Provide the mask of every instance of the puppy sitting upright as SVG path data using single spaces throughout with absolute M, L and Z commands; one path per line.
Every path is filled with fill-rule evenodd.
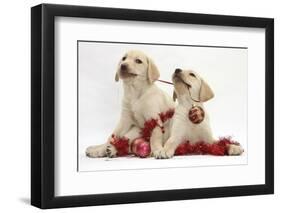
M 189 70 L 176 69 L 172 77 L 174 85 L 174 101 L 177 97 L 178 101 L 178 104 L 175 110 L 174 116 L 172 120 L 172 124 L 170 132 L 170 136 L 161 152 L 160 158 L 170 158 L 173 156 L 178 145 L 185 141 L 189 141 L 192 144 L 202 141 L 206 143 L 212 143 L 216 142 L 213 136 L 209 121 L 209 117 L 202 103 L 209 100 L 214 97 L 214 93 L 210 87 L 198 74 L 193 71 Z M 228 148 L 228 155 L 238 155 L 242 153 L 243 149 L 238 145 L 231 144 Z
M 130 147 L 131 142 L 135 139 L 143 136 L 141 132 L 144 128 L 145 122 L 152 119 L 158 122 L 156 126 L 151 131 L 149 136 L 152 156 L 153 154 L 155 157 L 159 156 L 160 152 L 163 148 L 163 142 L 168 139 L 169 130 L 168 132 L 169 120 L 163 121 L 160 116 L 161 114 L 174 109 L 174 103 L 171 97 L 155 85 L 154 82 L 159 78 L 160 74 L 156 66 L 152 60 L 143 53 L 139 51 L 129 51 L 123 56 L 118 65 L 118 69 L 115 76 L 115 80 L 119 81 L 121 78 L 123 82 L 124 94 L 122 102 L 122 109 L 120 119 L 116 127 L 109 138 L 106 143 L 101 145 L 88 147 L 85 154 L 90 157 L 105 157 L 103 156 L 113 157 L 118 156 L 118 151 L 112 143 L 120 138 L 128 141 Z

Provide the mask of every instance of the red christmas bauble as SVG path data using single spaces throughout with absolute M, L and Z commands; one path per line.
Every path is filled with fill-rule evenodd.
M 140 158 L 144 158 L 150 155 L 151 150 L 149 142 L 145 141 L 143 138 L 137 138 L 139 139 L 135 139 L 132 143 L 131 147 L 131 151 L 137 156 L 142 157 Z
M 189 111 L 188 115 L 189 119 L 192 123 L 197 124 L 201 123 L 204 119 L 205 117 L 205 113 L 203 109 L 199 106 L 193 106 Z

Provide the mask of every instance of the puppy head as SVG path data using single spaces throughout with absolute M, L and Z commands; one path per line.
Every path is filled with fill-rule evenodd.
M 121 59 L 118 65 L 118 68 L 115 76 L 115 80 L 119 82 L 119 78 L 125 81 L 149 81 L 147 82 L 152 83 L 155 81 L 159 78 L 160 74 L 157 67 L 156 66 L 153 61 L 142 52 L 140 51 L 132 50 L 128 52 L 121 58 Z
M 178 98 L 190 100 L 191 99 L 196 100 L 200 102 L 205 102 L 209 100 L 214 97 L 214 94 L 212 90 L 208 84 L 195 72 L 191 70 L 188 70 L 176 69 L 172 77 L 172 78 L 174 85 L 174 92 L 173 97 L 174 101 L 178 96 Z

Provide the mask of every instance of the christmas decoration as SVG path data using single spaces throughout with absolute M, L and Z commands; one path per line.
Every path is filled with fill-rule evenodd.
M 216 142 L 211 144 L 203 141 L 200 141 L 192 144 L 188 141 L 184 142 L 179 145 L 175 151 L 175 155 L 214 155 L 219 156 L 228 155 L 228 149 L 229 145 L 233 144 L 234 145 L 240 145 L 239 143 L 231 139 L 231 137 L 222 137 Z M 151 150 L 149 142 L 142 138 L 138 138 L 133 141 L 131 145 L 131 152 L 137 156 L 143 158 L 148 157 L 150 154 Z M 129 154 L 129 140 L 125 138 L 120 138 L 112 137 L 115 139 L 110 143 L 116 148 L 117 152 L 117 156 L 125 156 Z
M 120 138 L 117 137 L 113 134 L 112 133 L 110 144 L 114 146 L 116 148 L 117 152 L 117 156 L 125 156 L 129 154 L 129 139 L 124 137 Z
M 158 124 L 158 119 L 154 119 L 152 118 L 144 123 L 144 127 L 142 129 L 140 133 L 142 137 L 143 138 L 147 141 L 149 141 L 151 136 L 152 132 L 156 126 L 159 126 L 161 128 L 163 134 L 164 132 L 164 127 Z M 160 119 L 162 123 L 164 123 L 168 120 L 172 118 L 174 114 L 174 109 L 171 109 L 166 112 L 163 112 L 159 114 Z
M 200 123 L 204 120 L 205 114 L 204 110 L 199 106 L 192 106 L 192 107 L 189 111 L 188 116 L 190 121 L 195 124 L 199 124 Z
M 116 148 L 117 152 L 117 156 L 125 156 L 129 154 L 129 149 L 130 147 L 132 153 L 137 156 L 143 158 L 150 156 L 151 149 L 149 143 L 152 132 L 155 127 L 159 126 L 164 134 L 164 127 L 159 124 L 158 119 L 150 119 L 144 123 L 144 127 L 140 131 L 141 137 L 136 139 L 132 143 L 129 148 L 129 139 L 124 137 L 119 138 L 113 135 L 110 143 Z M 239 145 L 239 143 L 231 139 L 231 137 L 221 137 L 218 141 L 211 144 L 203 141 L 199 141 L 195 143 L 190 143 L 188 140 L 180 144 L 175 151 L 175 155 L 192 155 L 190 154 L 199 155 L 206 155 L 206 154 L 219 156 L 228 155 L 228 148 L 230 144 Z M 194 123 L 198 124 L 204 120 L 205 115 L 204 111 L 201 107 L 197 106 L 193 106 L 190 110 L 188 115 L 190 120 Z M 159 117 L 162 123 L 164 123 L 168 120 L 172 118 L 174 114 L 174 108 L 164 113 L 160 113 Z
M 142 157 L 140 158 L 144 158 L 150 155 L 151 150 L 149 142 L 146 141 L 142 138 L 138 138 L 133 141 L 131 145 L 131 149 L 132 153 L 133 153 L 137 156 Z
M 211 144 L 206 142 L 202 141 L 195 143 L 192 144 L 188 141 L 181 143 L 177 148 L 175 152 L 175 155 L 182 155 L 195 154 L 200 155 L 198 154 L 204 155 L 208 154 L 211 155 L 215 155 L 219 156 L 228 155 L 228 149 L 229 145 L 233 144 L 235 145 L 239 145 L 239 143 L 235 141 L 232 140 L 231 137 L 222 137 L 224 138 L 220 138 L 217 142 Z

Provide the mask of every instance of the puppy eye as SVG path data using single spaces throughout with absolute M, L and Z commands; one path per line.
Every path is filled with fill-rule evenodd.
M 122 61 L 126 60 L 126 56 L 125 55 L 122 59 Z
M 143 63 L 142 62 L 140 59 L 136 59 L 135 62 L 139 64 Z
M 196 78 L 195 74 L 194 73 L 190 73 L 189 75 Z

